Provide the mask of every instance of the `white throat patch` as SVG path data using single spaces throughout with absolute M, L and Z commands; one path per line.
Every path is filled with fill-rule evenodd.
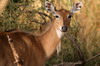
M 56 31 L 59 39 L 60 38 L 61 38 L 63 34 L 60 30 L 57 29 Z

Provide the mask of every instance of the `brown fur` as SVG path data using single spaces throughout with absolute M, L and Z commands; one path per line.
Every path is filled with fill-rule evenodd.
M 62 26 L 64 25 L 69 26 L 70 21 L 67 18 L 67 14 L 68 16 L 69 12 L 65 10 L 62 10 L 57 12 L 61 17 L 60 18 L 59 17 L 60 21 L 58 19 L 56 20 L 55 18 L 49 28 L 47 28 L 47 30 L 41 34 L 39 35 L 35 35 L 28 33 L 27 33 L 20 31 L 3 32 L 0 32 L 0 66 L 16 66 L 16 64 L 14 64 L 15 59 L 14 58 L 13 54 L 10 47 L 8 43 L 8 40 L 7 35 L 9 35 L 9 37 L 13 39 L 14 46 L 20 58 L 23 62 L 23 66 L 43 66 L 43 65 L 47 59 L 49 59 L 52 55 L 56 49 L 61 38 L 59 38 L 56 32 L 56 28 L 57 29 L 60 27 L 58 26 Z
M 14 58 L 12 54 L 11 48 L 10 47 L 8 43 L 7 34 L 13 39 L 14 45 L 19 56 L 22 61 L 23 61 L 24 65 L 22 66 L 34 66 L 32 65 L 37 66 L 41 66 L 38 64 L 41 64 L 42 65 L 45 60 L 44 57 L 45 59 L 45 53 L 43 48 L 40 42 L 38 41 L 40 40 L 39 37 L 36 37 L 30 34 L 24 33 L 25 32 L 20 32 L 16 31 L 18 32 L 6 33 L 1 32 L 0 35 L 0 62 L 1 60 L 0 65 L 1 66 L 7 66 L 5 65 L 10 66 L 14 66 L 14 63 L 13 63 L 15 59 Z M 1 63 L 2 61 L 4 63 Z M 38 63 L 39 62 L 41 63 Z

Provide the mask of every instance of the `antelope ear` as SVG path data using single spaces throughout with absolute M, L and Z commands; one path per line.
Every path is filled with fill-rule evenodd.
M 45 3 L 45 7 L 47 11 L 52 13 L 55 14 L 55 8 L 50 2 L 46 1 Z
M 79 2 L 75 3 L 70 11 L 70 12 L 74 14 L 75 13 L 80 10 L 83 5 L 83 3 L 82 2 Z

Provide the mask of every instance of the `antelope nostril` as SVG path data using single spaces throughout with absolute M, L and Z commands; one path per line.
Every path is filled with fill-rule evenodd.
M 62 26 L 62 32 L 66 32 L 67 31 L 67 27 L 66 26 Z

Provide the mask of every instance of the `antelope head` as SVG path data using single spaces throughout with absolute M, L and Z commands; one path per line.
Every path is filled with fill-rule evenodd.
M 56 10 L 54 6 L 49 2 L 45 2 L 45 7 L 48 12 L 52 13 L 55 17 L 54 21 L 56 25 L 56 27 L 54 28 L 56 28 L 58 32 L 66 32 L 68 27 L 69 27 L 71 19 L 71 18 L 73 15 L 75 13 L 80 10 L 82 6 L 82 2 L 79 2 L 75 3 L 70 11 L 64 10 L 65 9 L 60 10 Z

